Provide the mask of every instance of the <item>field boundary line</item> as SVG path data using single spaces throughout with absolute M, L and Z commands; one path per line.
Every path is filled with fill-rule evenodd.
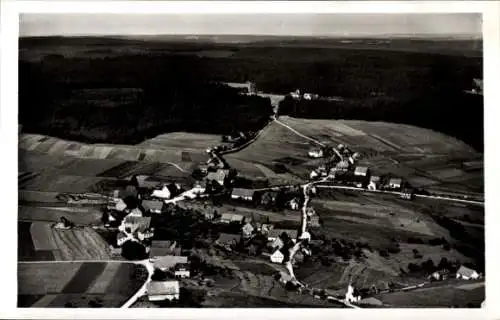
M 294 129 L 290 126 L 278 120 L 275 120 L 275 122 L 288 129 L 293 132 L 297 135 L 302 137 L 315 143 L 323 147 L 325 147 L 325 145 L 317 140 L 316 140 L 301 133 Z

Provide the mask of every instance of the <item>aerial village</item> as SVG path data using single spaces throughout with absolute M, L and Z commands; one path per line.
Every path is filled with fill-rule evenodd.
M 205 234 L 210 235 L 211 230 L 217 230 L 218 236 L 213 242 L 197 243 L 191 247 L 211 245 L 222 253 L 233 254 L 242 253 L 284 266 L 284 270 L 276 274 L 276 280 L 289 290 L 305 291 L 319 298 L 341 300 L 348 304 L 361 304 L 363 294 L 350 283 L 344 297 L 329 297 L 324 290 L 316 290 L 301 283 L 294 276 L 294 268 L 311 255 L 310 244 L 319 244 L 320 240 L 313 239 L 305 227 L 321 227 L 321 222 L 313 207 L 308 205 L 309 197 L 313 197 L 317 191 L 313 183 L 328 182 L 348 188 L 360 188 L 375 192 L 381 191 L 398 193 L 402 199 L 413 200 L 413 191 L 401 178 L 371 175 L 370 168 L 356 165 L 361 155 L 340 144 L 335 147 L 312 148 L 308 153 L 309 158 L 322 159 L 322 164 L 310 173 L 310 183 L 304 187 L 290 186 L 255 189 L 242 188 L 234 185 L 237 172 L 229 167 L 221 157 L 222 150 L 218 147 L 207 149 L 210 160 L 199 165 L 193 174 L 198 179 L 191 187 L 177 182 L 163 183 L 145 175 L 135 175 L 130 177 L 128 185 L 114 192 L 108 199 L 103 215 L 104 228 L 116 237 L 109 248 L 115 257 L 133 260 L 147 258 L 155 271 L 147 285 L 146 292 L 149 302 L 179 300 L 182 282 L 195 281 L 199 285 L 212 285 L 214 280 L 205 276 L 200 262 L 193 263 L 190 253 L 193 248 L 184 248 L 179 240 L 174 237 L 162 235 L 156 232 L 174 219 L 177 211 L 195 215 L 207 227 Z M 245 215 L 229 211 L 218 213 L 221 202 L 228 204 L 234 203 L 249 209 L 282 210 L 296 215 L 301 222 L 301 228 L 276 227 L 269 218 L 251 213 Z M 483 275 L 462 265 L 455 274 L 457 279 L 479 279 Z M 234 137 L 223 137 L 223 142 L 232 142 L 235 149 L 249 139 L 249 135 L 239 133 Z M 451 274 L 445 270 L 440 270 L 428 275 L 430 281 L 446 280 Z M 55 228 L 71 228 L 75 225 L 63 216 Z M 78 196 L 66 195 L 66 201 L 80 202 Z M 178 224 L 185 225 L 185 221 Z

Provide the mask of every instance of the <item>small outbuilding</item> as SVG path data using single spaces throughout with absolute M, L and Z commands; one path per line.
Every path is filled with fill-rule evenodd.
M 149 302 L 150 301 L 178 300 L 180 295 L 180 286 L 178 281 L 153 281 L 148 283 L 146 288 Z
M 457 271 L 456 273 L 456 277 L 457 279 L 470 280 L 475 280 L 480 278 L 480 276 L 478 272 L 470 268 L 466 267 L 462 265 Z
M 250 189 L 239 188 L 235 188 L 232 190 L 231 197 L 231 198 L 237 200 L 239 199 L 248 201 L 252 201 L 254 196 L 255 191 Z

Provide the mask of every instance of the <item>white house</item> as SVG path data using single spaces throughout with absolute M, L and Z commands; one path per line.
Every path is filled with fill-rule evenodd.
M 283 253 L 279 250 L 279 249 L 275 251 L 270 257 L 271 262 L 280 264 L 283 263 L 284 257 Z
M 130 213 L 126 216 L 131 217 L 141 217 L 143 216 L 142 211 L 138 208 L 134 208 L 134 209 L 130 211 Z
M 400 178 L 391 178 L 389 181 L 389 185 L 388 183 L 389 188 L 394 189 L 400 189 L 402 185 L 402 179 Z
M 240 199 L 248 201 L 252 201 L 253 199 L 254 194 L 254 190 L 241 188 L 235 188 L 232 190 L 231 197 L 233 199 Z
M 115 206 L 115 209 L 118 211 L 124 211 L 127 207 L 126 203 L 122 200 L 124 199 L 119 199 Z
M 247 238 L 251 236 L 254 230 L 254 228 L 251 223 L 246 223 L 242 228 L 242 232 L 244 237 Z
M 206 182 L 202 181 L 198 181 L 194 186 L 192 190 L 195 194 L 203 194 L 206 190 Z
M 462 265 L 457 271 L 456 273 L 456 277 L 457 279 L 470 280 L 474 280 L 479 279 L 480 276 L 478 272 L 472 269 L 466 267 Z
M 357 296 L 354 291 L 355 291 L 353 286 L 351 285 L 353 284 L 349 284 L 348 287 L 345 297 L 345 301 L 351 303 L 355 302 L 359 302 L 361 298 L 358 294 Z
M 378 190 L 379 188 L 380 181 L 380 177 L 378 176 L 371 176 L 370 179 L 370 181 L 368 185 L 368 189 L 372 191 Z
M 167 186 L 165 185 L 164 184 L 162 188 L 158 190 L 154 190 L 151 195 L 153 197 L 164 199 L 170 199 L 171 195 L 171 193 Z
M 148 228 L 143 231 L 141 230 L 138 231 L 137 236 L 140 241 L 143 241 L 147 239 L 151 239 L 154 235 L 154 228 Z
M 189 278 L 190 276 L 190 272 L 188 264 L 183 263 L 179 263 L 175 266 L 174 271 L 174 276 L 180 278 Z
M 309 157 L 314 158 L 318 158 L 323 157 L 323 150 L 321 149 L 310 149 L 308 153 Z
M 368 173 L 368 167 L 357 166 L 355 169 L 354 174 L 356 176 L 361 176 L 366 177 Z
M 149 301 L 179 300 L 180 291 L 180 287 L 178 281 L 153 281 L 148 283 L 146 289 L 148 296 Z
M 129 236 L 123 232 L 119 232 L 117 235 L 117 244 L 120 248 L 128 239 L 129 241 Z
M 300 99 L 301 95 L 300 94 L 300 90 L 298 89 L 296 90 L 295 91 L 290 93 L 291 97 L 295 99 Z
M 299 210 L 299 203 L 297 199 L 298 198 L 294 198 L 288 202 L 289 207 L 293 210 Z
M 318 177 L 319 174 L 318 173 L 316 170 L 312 170 L 314 171 L 311 171 L 310 176 L 311 179 L 313 179 L 317 177 Z

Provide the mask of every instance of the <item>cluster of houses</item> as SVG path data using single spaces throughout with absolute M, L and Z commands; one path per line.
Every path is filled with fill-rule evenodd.
M 291 92 L 290 91 L 290 95 L 293 99 L 298 100 L 304 99 L 305 100 L 315 100 L 319 98 L 319 96 L 318 94 L 308 93 L 304 93 L 302 94 L 300 89 L 296 89 L 295 91 Z
M 155 270 L 159 270 L 165 273 L 168 277 L 164 280 L 153 280 L 148 283 L 146 290 L 149 301 L 179 300 L 180 296 L 180 286 L 179 279 L 191 278 L 191 274 L 190 265 L 187 256 L 182 255 L 182 251 L 175 241 L 163 241 L 153 240 L 149 251 L 150 260 Z
M 406 187 L 407 183 L 404 182 L 402 178 L 384 176 L 372 175 L 369 168 L 365 166 L 355 166 L 360 157 L 359 153 L 353 152 L 346 146 L 340 144 L 335 148 L 314 148 L 309 151 L 309 156 L 315 158 L 329 157 L 323 164 L 311 172 L 310 179 L 322 178 L 326 178 L 341 184 L 361 188 L 365 188 L 372 191 L 381 190 L 402 191 L 402 197 L 411 201 L 413 195 L 410 189 Z

